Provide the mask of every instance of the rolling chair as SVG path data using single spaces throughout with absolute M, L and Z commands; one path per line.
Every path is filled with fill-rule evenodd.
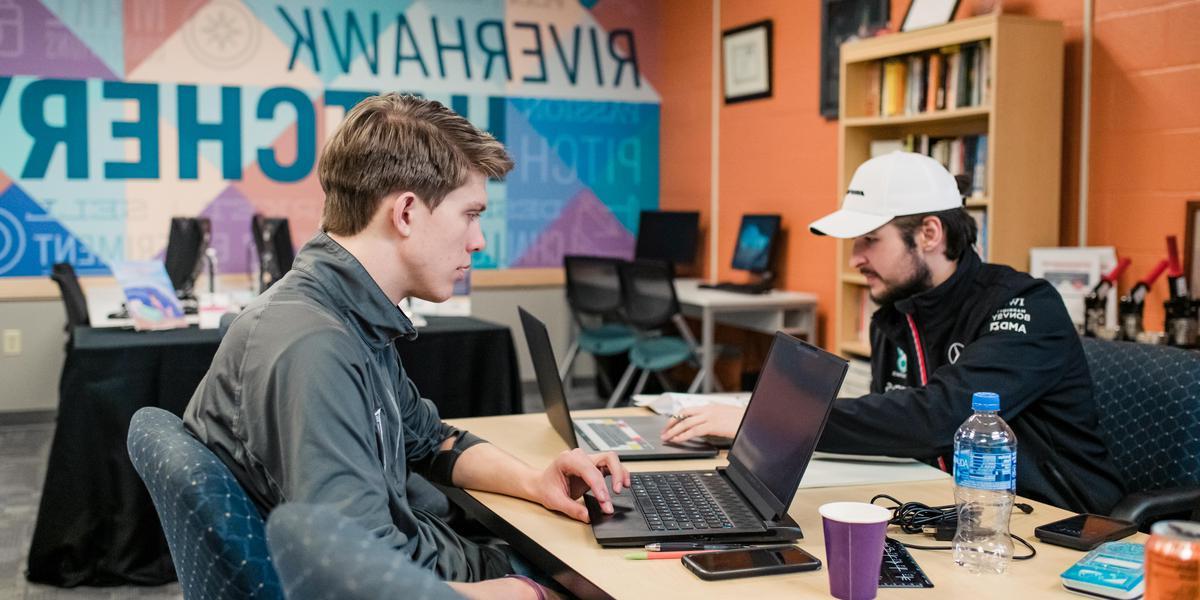
M 621 285 L 622 311 L 627 321 L 638 330 L 639 336 L 629 350 L 629 365 L 607 403 L 608 408 L 614 407 L 622 398 L 634 373 L 640 370 L 641 374 L 632 392 L 635 395 L 641 392 L 650 373 L 654 373 L 666 391 L 672 387 L 663 375 L 663 371 L 685 362 L 694 363 L 699 368 L 699 349 L 695 339 L 683 318 L 674 285 L 673 270 L 669 262 L 655 260 L 643 260 L 618 264 Z M 687 390 L 694 394 L 708 374 L 701 367 Z M 673 327 L 679 336 L 667 334 Z
M 294 503 L 285 503 L 271 512 L 267 525 L 267 541 L 288 600 L 374 600 L 384 598 L 403 598 L 407 600 L 461 600 L 461 596 L 430 572 L 413 565 L 409 558 L 329 506 Z
M 579 331 L 566 352 L 559 370 L 559 376 L 568 388 L 573 366 L 580 350 L 602 357 L 624 354 L 633 346 L 638 336 L 633 329 L 621 322 L 620 310 L 622 305 L 621 284 L 618 267 L 624 261 L 615 258 L 590 256 L 568 255 L 564 257 L 567 303 Z M 614 389 L 604 369 L 597 369 L 597 375 L 608 389 Z
M 76 326 L 90 326 L 90 320 L 86 297 L 81 287 L 77 276 L 72 266 L 68 263 L 57 263 L 53 265 L 50 277 L 58 285 L 66 312 L 67 319 L 66 326 L 68 333 L 72 332 Z
M 1157 519 L 1180 515 L 1200 520 L 1200 354 L 1169 347 L 1083 338 L 1082 342 L 1093 380 L 1094 397 L 1099 411 L 1100 428 L 1129 493 L 1112 511 L 1112 516 L 1136 522 L 1143 531 Z
M 268 549 L 263 518 L 228 468 L 202 443 L 186 431 L 181 420 L 170 412 L 154 407 L 143 407 L 131 419 L 127 441 L 128 452 L 133 464 L 149 491 L 163 528 L 184 595 L 186 600 L 255 599 L 282 600 L 284 596 Z

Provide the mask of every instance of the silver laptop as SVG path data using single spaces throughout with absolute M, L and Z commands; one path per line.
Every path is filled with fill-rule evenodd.
M 660 435 L 667 422 L 667 417 L 657 415 L 572 419 L 547 330 L 545 324 L 522 308 L 518 307 L 519 313 L 546 413 L 550 423 L 571 449 L 580 447 L 579 439 L 583 440 L 583 449 L 597 452 L 613 451 L 623 460 L 648 460 L 714 457 L 719 450 L 709 445 L 701 443 L 669 444 L 660 441 Z

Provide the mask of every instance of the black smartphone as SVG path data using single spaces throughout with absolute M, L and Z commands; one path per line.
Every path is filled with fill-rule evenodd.
M 794 546 L 777 546 L 773 547 L 749 548 L 715 552 L 683 555 L 682 561 L 685 566 L 699 577 L 706 580 L 715 580 L 774 574 L 816 570 L 821 567 L 821 561 L 804 550 Z
M 1035 537 L 1047 543 L 1084 551 L 1088 551 L 1105 542 L 1116 540 L 1129 536 L 1137 531 L 1136 523 L 1089 513 L 1073 516 L 1035 528 Z

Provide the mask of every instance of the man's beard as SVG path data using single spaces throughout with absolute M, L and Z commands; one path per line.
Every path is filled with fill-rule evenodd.
M 890 286 L 879 296 L 871 295 L 871 299 L 882 307 L 891 307 L 896 302 L 923 292 L 932 288 L 932 277 L 926 262 L 914 252 L 911 255 L 915 266 L 913 275 L 904 281 L 894 286 Z

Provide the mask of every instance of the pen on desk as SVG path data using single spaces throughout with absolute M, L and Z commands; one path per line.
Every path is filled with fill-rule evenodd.
M 623 556 L 627 560 L 645 560 L 668 559 L 677 559 L 689 554 L 693 554 L 717 552 L 717 550 L 684 550 L 686 551 L 658 552 L 646 551 L 629 553 Z
M 668 542 L 666 543 L 652 543 L 644 546 L 644 550 L 657 552 L 666 551 L 701 550 L 727 550 L 744 548 L 745 544 L 724 544 L 718 543 L 714 544 L 710 544 L 690 542 L 680 542 L 672 543 Z

